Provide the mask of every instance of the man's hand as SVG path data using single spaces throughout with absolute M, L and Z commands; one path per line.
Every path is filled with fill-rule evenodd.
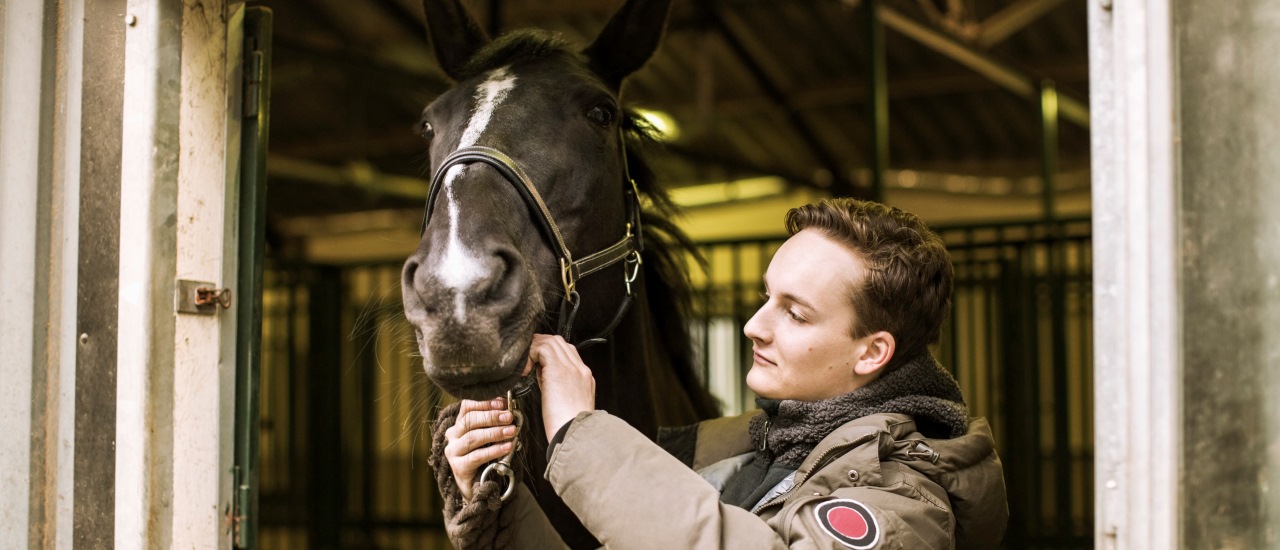
M 530 363 L 537 367 L 538 379 L 542 394 L 543 418 L 548 442 L 552 439 L 558 430 L 582 412 L 594 410 L 595 382 L 590 370 L 582 361 L 575 347 L 559 336 L 534 334 L 529 356 Z
M 503 456 L 511 450 L 517 432 L 512 413 L 506 410 L 505 398 L 497 398 L 489 401 L 462 400 L 455 424 L 445 431 L 447 442 L 444 452 L 462 495 L 469 500 L 472 495 L 472 486 L 482 466 Z

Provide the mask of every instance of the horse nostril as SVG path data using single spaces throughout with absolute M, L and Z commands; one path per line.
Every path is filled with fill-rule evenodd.
M 402 274 L 402 285 L 406 290 L 414 288 L 414 279 L 417 270 L 420 264 L 414 259 L 412 258 L 406 261 Z
M 503 302 L 519 295 L 519 290 L 518 286 L 521 278 L 518 269 L 520 262 L 518 255 L 513 251 L 505 248 L 499 248 L 493 252 L 497 262 L 494 279 L 485 298 L 491 302 Z
M 430 317 L 438 316 L 440 309 L 430 295 L 430 289 L 434 286 L 430 280 L 430 272 L 422 273 L 429 280 L 418 280 L 419 275 L 418 271 L 422 264 L 419 256 L 415 255 L 407 260 L 402 271 L 402 291 L 406 299 L 406 306 L 410 309 L 421 307 L 421 311 Z M 417 297 L 411 300 L 407 299 L 411 295 Z M 423 336 L 419 333 L 419 339 Z

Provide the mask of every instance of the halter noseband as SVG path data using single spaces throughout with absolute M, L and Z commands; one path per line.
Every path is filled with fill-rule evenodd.
M 456 150 L 445 159 L 433 175 L 426 203 L 422 228 L 424 234 L 448 169 L 456 165 L 480 162 L 490 165 L 514 187 L 529 208 L 532 217 L 558 257 L 564 293 L 564 303 L 560 309 L 557 333 L 569 341 L 571 337 L 573 320 L 581 303 L 576 288 L 578 280 L 619 262 L 625 260 L 624 280 L 626 295 L 613 321 L 597 336 L 579 343 L 579 348 L 604 341 L 617 325 L 629 307 L 632 297 L 631 285 L 637 277 L 643 248 L 638 191 L 629 174 L 624 143 L 622 157 L 629 220 L 623 237 L 610 246 L 575 261 L 551 213 L 530 178 L 509 156 L 494 148 L 482 146 L 468 146 Z M 566 312 L 565 303 L 570 307 Z

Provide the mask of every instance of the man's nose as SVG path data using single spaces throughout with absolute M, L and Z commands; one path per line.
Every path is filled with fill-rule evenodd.
M 763 304 L 760 309 L 744 324 L 743 331 L 744 335 L 753 341 L 762 340 L 764 335 L 762 314 L 765 306 Z

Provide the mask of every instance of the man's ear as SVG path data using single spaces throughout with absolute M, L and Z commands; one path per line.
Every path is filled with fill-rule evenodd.
M 863 350 L 854 366 L 855 373 L 861 376 L 868 376 L 878 374 L 892 359 L 896 350 L 896 342 L 892 334 L 886 331 L 878 331 L 860 339 L 864 345 Z

